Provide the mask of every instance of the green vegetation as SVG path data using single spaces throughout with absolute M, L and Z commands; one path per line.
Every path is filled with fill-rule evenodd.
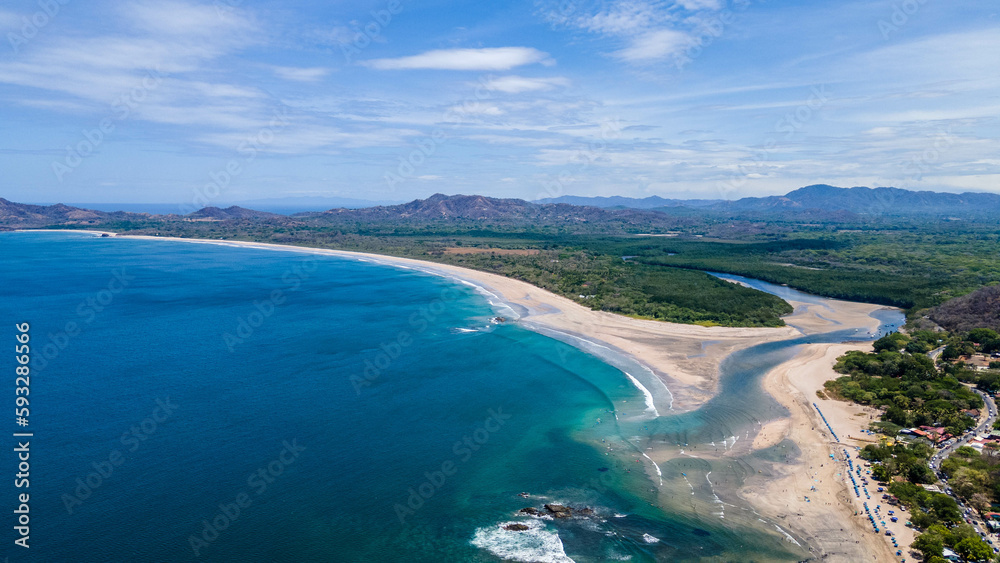
M 972 383 L 987 391 L 1000 387 L 1000 372 L 970 370 L 958 357 L 991 350 L 1000 345 L 1000 335 L 991 330 L 975 329 L 964 334 L 917 330 L 910 334 L 893 333 L 877 340 L 871 353 L 852 351 L 839 358 L 835 370 L 848 375 L 826 383 L 827 394 L 884 408 L 883 421 L 878 424 L 886 434 L 895 435 L 901 428 L 925 425 L 947 427 L 946 432 L 957 435 L 974 426 L 975 421 L 962 410 L 982 407 L 982 399 L 969 388 Z M 872 477 L 881 482 L 890 482 L 887 490 L 909 508 L 911 525 L 922 531 L 911 546 L 923 554 L 925 561 L 942 561 L 943 547 L 949 547 L 968 561 L 993 561 L 993 550 L 964 519 L 959 506 L 951 495 L 928 491 L 919 485 L 936 483 L 937 479 L 927 463 L 934 451 L 925 441 L 915 441 L 909 444 L 897 443 L 891 446 L 868 445 L 860 453 L 861 457 L 872 462 Z M 970 447 L 960 447 L 939 467 L 948 477 L 952 492 L 980 512 L 990 511 L 1000 499 L 1000 451 L 987 446 L 982 454 Z M 944 346 L 940 365 L 935 366 L 926 353 Z
M 875 342 L 875 353 L 852 351 L 839 358 L 834 370 L 847 375 L 824 384 L 828 394 L 868 405 L 885 408 L 882 420 L 900 427 L 929 426 L 944 426 L 951 435 L 958 435 L 975 425 L 975 419 L 962 411 L 982 408 L 983 400 L 958 379 L 957 375 L 972 377 L 971 371 L 940 372 L 929 357 L 923 353 L 938 340 L 938 334 L 928 331 L 919 331 L 911 336 L 896 333 L 888 335 Z
M 941 469 L 949 478 L 949 482 L 953 492 L 979 511 L 989 511 L 994 502 L 1000 501 L 1000 454 L 994 448 L 985 448 L 982 454 L 970 447 L 963 446 L 954 452 L 941 465 Z
M 570 298 L 595 309 L 676 322 L 738 326 L 779 326 L 790 308 L 779 299 L 715 280 L 696 269 L 748 276 L 825 296 L 908 308 L 911 319 L 919 319 L 934 306 L 1000 280 L 1000 227 L 994 222 L 909 222 L 897 219 L 806 222 L 779 218 L 750 220 L 676 211 L 669 213 L 629 211 L 613 216 L 587 208 L 575 208 L 573 212 L 520 206 L 520 219 L 507 215 L 475 220 L 430 214 L 402 216 L 388 208 L 357 213 L 327 213 L 288 217 L 281 216 L 191 219 L 177 216 L 140 217 L 132 215 L 85 226 L 138 234 L 244 240 L 380 253 L 461 265 L 521 279 Z M 487 251 L 476 254 L 456 253 L 455 249 Z M 534 254 L 510 254 L 511 250 L 538 251 Z M 404 205 L 406 214 L 420 211 Z M 948 318 L 948 309 L 941 309 L 942 318 Z
M 928 464 L 928 460 L 933 453 L 933 449 L 929 445 L 919 442 L 908 445 L 898 444 L 891 446 L 883 446 L 868 445 L 860 453 L 861 457 L 869 461 L 880 462 L 873 467 L 873 477 L 882 482 L 888 482 L 896 475 L 900 475 L 913 483 L 933 483 L 936 479 Z

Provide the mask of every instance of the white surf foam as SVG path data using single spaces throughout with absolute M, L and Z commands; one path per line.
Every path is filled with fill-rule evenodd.
M 471 542 L 474 546 L 485 550 L 502 559 L 527 563 L 576 563 L 565 552 L 563 544 L 557 533 L 546 529 L 545 523 L 535 520 L 505 522 L 494 526 L 477 529 Z M 503 526 L 511 524 L 522 524 L 528 526 L 529 530 L 519 531 L 504 530 Z
M 658 465 L 647 454 L 643 452 L 642 455 L 651 462 L 654 467 L 659 478 L 659 483 L 661 487 L 663 484 L 662 477 L 662 473 Z
M 653 397 L 650 391 L 644 386 L 633 376 L 627 372 L 623 372 L 628 377 L 635 387 L 636 387 L 641 391 L 644 396 L 647 408 L 647 412 L 651 412 L 658 418 L 659 414 L 655 406 Z
M 791 535 L 775 523 L 775 528 L 781 533 L 782 533 L 789 542 L 793 543 L 797 546 L 801 547 L 801 544 L 794 539 Z
M 643 533 L 643 539 L 646 543 L 651 544 L 659 543 L 661 540 L 647 533 Z

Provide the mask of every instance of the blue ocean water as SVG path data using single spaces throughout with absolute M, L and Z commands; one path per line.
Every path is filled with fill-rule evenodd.
M 490 325 L 494 311 L 476 289 L 420 272 L 303 253 L 171 241 L 99 238 L 79 233 L 0 233 L 0 316 L 13 346 L 15 323 L 30 322 L 33 358 L 28 429 L 10 424 L 11 431 L 32 431 L 30 488 L 6 486 L 0 500 L 13 508 L 16 492 L 31 493 L 31 550 L 14 547 L 10 525 L 3 553 L 15 561 L 575 561 L 798 560 L 802 551 L 772 535 L 697 513 L 667 513 L 653 505 L 657 494 L 632 436 L 641 429 L 657 439 L 717 430 L 732 406 L 653 420 L 615 420 L 621 404 L 643 405 L 644 398 L 623 373 L 595 357 L 515 325 Z M 593 507 L 595 515 L 560 522 L 517 516 L 519 509 L 550 502 Z M 17 460 L 9 453 L 0 464 L 13 476 Z M 521 522 L 528 530 L 503 530 L 506 522 Z M 762 357 L 788 348 L 777 344 Z M 734 400 L 725 390 L 718 401 Z

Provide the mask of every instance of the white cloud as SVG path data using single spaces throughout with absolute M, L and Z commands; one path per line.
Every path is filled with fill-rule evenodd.
M 364 65 L 381 70 L 427 69 L 448 70 L 471 70 L 494 71 L 507 70 L 519 66 L 536 63 L 550 64 L 549 55 L 533 48 L 521 47 L 503 47 L 501 48 L 459 49 L 435 50 L 412 56 L 396 58 L 376 59 L 363 62 Z
M 726 3 L 721 0 L 611 0 L 607 2 L 601 2 L 598 10 L 582 14 L 564 15 L 556 11 L 548 15 L 548 19 L 554 23 L 601 35 L 614 40 L 620 47 L 612 53 L 618 59 L 631 63 L 646 64 L 663 60 L 682 52 L 694 42 L 694 35 L 714 13 L 723 9 Z
M 630 45 L 624 49 L 618 51 L 614 54 L 624 60 L 631 62 L 638 62 L 662 59 L 680 53 L 691 44 L 691 39 L 687 33 L 670 29 L 662 29 L 642 34 L 633 39 Z
M 470 116 L 474 115 L 489 116 L 500 116 L 505 112 L 495 105 L 490 105 L 474 103 L 472 104 L 465 104 L 453 106 L 447 110 L 447 115 L 457 114 Z
M 155 35 L 182 36 L 215 36 L 221 32 L 234 33 L 238 31 L 247 31 L 255 27 L 244 12 L 233 10 L 224 11 L 210 5 L 199 5 L 180 1 L 161 0 L 154 2 L 148 1 L 124 4 L 122 9 L 124 14 L 136 28 Z
M 639 1 L 623 1 L 608 9 L 589 17 L 585 16 L 577 20 L 577 26 L 592 32 L 614 35 L 625 35 L 637 32 L 648 28 L 671 18 L 661 6 L 649 2 Z
M 271 70 L 280 78 L 286 80 L 302 82 L 315 82 L 325 77 L 330 73 L 330 69 L 320 67 L 306 68 L 290 67 L 274 66 Z
M 531 91 L 548 90 L 562 86 L 567 86 L 570 82 L 566 79 L 561 77 L 541 78 L 531 78 L 513 75 L 489 79 L 483 86 L 488 90 L 493 90 L 513 94 Z
M 690 11 L 703 10 L 721 10 L 723 6 L 722 0 L 677 0 L 677 4 Z

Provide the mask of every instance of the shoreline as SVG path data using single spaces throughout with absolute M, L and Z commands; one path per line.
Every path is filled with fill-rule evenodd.
M 485 295 L 493 308 L 507 307 L 522 327 L 558 340 L 595 356 L 624 372 L 658 414 L 679 414 L 696 409 L 717 394 L 722 361 L 733 353 L 760 344 L 852 327 L 868 327 L 872 333 L 881 324 L 871 313 L 891 307 L 828 299 L 819 304 L 789 300 L 795 311 L 784 318 L 787 326 L 778 328 L 707 327 L 638 319 L 590 309 L 576 302 L 524 282 L 496 274 L 422 260 L 358 252 L 258 242 L 117 234 L 103 231 L 53 229 L 48 232 L 77 232 L 144 240 L 159 240 L 241 247 L 339 257 L 422 272 L 473 287 Z M 832 561 L 893 560 L 886 541 L 874 536 L 859 517 L 853 517 L 853 504 L 844 481 L 834 486 L 835 470 L 828 455 L 836 450 L 822 432 L 811 404 L 816 392 L 803 391 L 798 385 L 819 385 L 833 377 L 831 354 L 834 359 L 848 349 L 866 349 L 871 343 L 801 345 L 797 355 L 769 371 L 762 381 L 765 391 L 789 410 L 790 416 L 766 422 L 753 437 L 753 451 L 790 439 L 802 451 L 795 461 L 777 468 L 771 476 L 751 477 L 737 495 L 762 515 L 788 529 Z M 801 503 L 803 480 L 822 479 L 824 501 Z M 655 482 L 657 452 L 652 451 L 648 471 Z M 803 370 L 813 375 L 805 380 L 791 373 Z M 857 434 L 837 427 L 838 435 Z M 807 493 L 819 500 L 820 492 Z
M 817 555 L 832 561 L 896 561 L 895 550 L 884 536 L 875 534 L 861 512 L 863 498 L 856 498 L 849 486 L 843 451 L 847 450 L 858 466 L 863 463 L 856 458 L 856 449 L 877 440 L 866 438 L 862 431 L 876 414 L 872 409 L 848 402 L 818 397 L 825 382 L 840 375 L 832 369 L 838 357 L 852 350 L 871 351 L 871 342 L 803 344 L 796 355 L 767 373 L 762 383 L 766 392 L 788 409 L 789 416 L 766 423 L 754 444 L 756 450 L 789 439 L 800 448 L 800 455 L 791 463 L 777 464 L 771 477 L 748 482 L 740 496 L 768 517 L 779 521 L 820 551 Z M 891 526 L 905 557 L 914 537 L 913 530 L 900 524 Z M 818 406 L 841 440 L 837 442 L 829 434 L 813 403 Z M 873 506 L 879 501 L 871 484 Z

